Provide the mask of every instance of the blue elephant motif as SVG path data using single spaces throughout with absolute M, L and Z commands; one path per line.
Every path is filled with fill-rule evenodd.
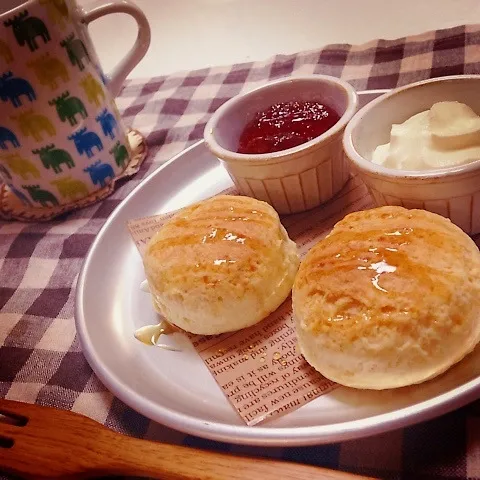
M 101 188 L 105 187 L 114 177 L 114 171 L 111 165 L 107 163 L 102 163 L 99 159 L 97 161 L 84 169 L 84 172 L 88 172 L 90 176 L 92 183 L 95 185 L 99 184 Z
M 34 89 L 28 81 L 19 77 L 14 77 L 12 72 L 9 71 L 0 76 L 0 99 L 5 102 L 11 101 L 14 107 L 20 107 L 22 104 L 20 97 L 23 95 L 27 97 L 31 102 L 36 99 L 36 95 Z
M 109 81 L 109 79 L 104 73 L 102 69 L 99 65 L 96 65 L 96 69 L 99 76 L 101 80 L 104 85 L 107 85 Z
M 96 118 L 96 121 L 101 125 L 104 136 L 108 136 L 112 139 L 116 138 L 114 131 L 117 130 L 118 132 L 118 124 L 113 114 L 105 108 Z
M 87 127 L 83 127 L 85 128 L 80 129 L 67 137 L 69 140 L 73 140 L 76 148 L 79 155 L 86 154 L 89 159 L 94 156 L 93 147 L 96 147 L 98 151 L 103 150 L 103 145 L 99 137 L 95 132 L 87 131 Z
M 16 147 L 14 148 L 20 147 L 20 144 L 15 134 L 10 130 L 4 127 L 0 127 L 0 149 L 4 150 L 8 149 L 6 142 L 10 142 L 12 147 Z

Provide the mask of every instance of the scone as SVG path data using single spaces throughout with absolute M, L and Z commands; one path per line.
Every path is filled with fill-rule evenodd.
M 163 226 L 148 243 L 143 260 L 145 271 L 155 307 L 171 323 L 188 332 L 209 335 L 238 330 L 259 322 L 280 306 L 290 293 L 299 264 L 296 244 L 290 240 L 275 211 L 269 204 L 249 197 L 224 195 L 215 197 L 185 208 Z
M 293 289 L 293 303 L 296 331 L 300 349 L 307 362 L 327 378 L 347 386 L 363 389 L 387 389 L 419 383 L 439 375 L 472 351 L 480 339 L 480 254 L 476 245 L 462 230 L 443 217 L 423 210 L 408 210 L 401 207 L 382 207 L 348 215 L 336 225 L 330 234 L 311 249 L 300 267 Z

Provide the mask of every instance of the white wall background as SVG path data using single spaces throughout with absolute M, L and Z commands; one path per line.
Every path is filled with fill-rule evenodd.
M 217 65 L 264 59 L 278 53 L 293 53 L 298 51 L 318 48 L 329 43 L 362 43 L 375 38 L 395 38 L 430 30 L 468 23 L 480 23 L 480 0 L 405 0 L 392 2 L 388 0 L 134 0 L 144 10 L 152 25 L 152 45 L 148 54 L 131 74 L 137 77 L 151 76 Z M 93 23 L 90 29 L 104 69 L 108 72 L 134 41 L 136 30 L 133 20 L 124 15 L 111 15 Z M 82 5 L 88 6 L 91 0 L 77 0 Z

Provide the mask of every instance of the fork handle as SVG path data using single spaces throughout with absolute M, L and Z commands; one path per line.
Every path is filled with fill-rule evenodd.
M 367 480 L 367 478 L 324 468 L 258 457 L 254 458 L 144 440 L 126 436 L 113 431 L 91 419 L 75 413 L 37 405 L 30 405 L 0 399 L 0 413 L 26 420 L 24 424 L 5 424 L 0 422 L 0 437 L 13 440 L 9 448 L 0 448 L 0 469 L 26 478 L 51 480 L 56 479 L 77 479 L 104 476 L 109 474 L 153 477 L 165 480 L 279 480 Z
M 165 480 L 223 480 L 227 478 L 231 480 L 279 480 L 337 480 L 373 480 L 369 477 L 360 476 L 314 466 L 257 457 L 248 457 L 203 450 L 175 445 L 163 444 L 121 436 L 123 445 L 122 455 L 117 464 L 113 464 L 109 473 L 116 474 L 153 477 Z

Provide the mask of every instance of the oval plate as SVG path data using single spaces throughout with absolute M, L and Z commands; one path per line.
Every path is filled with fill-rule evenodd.
M 125 224 L 128 220 L 171 211 L 215 194 L 231 186 L 231 180 L 216 158 L 209 153 L 203 143 L 199 142 L 175 157 L 144 180 L 118 207 L 109 218 L 97 236 L 88 253 L 78 280 L 76 299 L 76 325 L 86 358 L 99 379 L 119 398 L 132 408 L 153 420 L 184 432 L 215 440 L 241 444 L 271 446 L 296 446 L 336 442 L 383 432 L 429 419 L 460 407 L 480 397 L 480 348 L 445 374 L 421 385 L 381 392 L 357 390 L 341 387 L 282 417 L 270 420 L 259 426 L 249 427 L 245 426 L 188 340 L 181 337 L 182 351 L 176 352 L 146 346 L 134 339 L 133 333 L 138 328 L 158 321 L 147 293 L 140 291 L 140 284 L 144 279 L 142 262 Z M 377 94 L 362 95 L 363 103 Z

